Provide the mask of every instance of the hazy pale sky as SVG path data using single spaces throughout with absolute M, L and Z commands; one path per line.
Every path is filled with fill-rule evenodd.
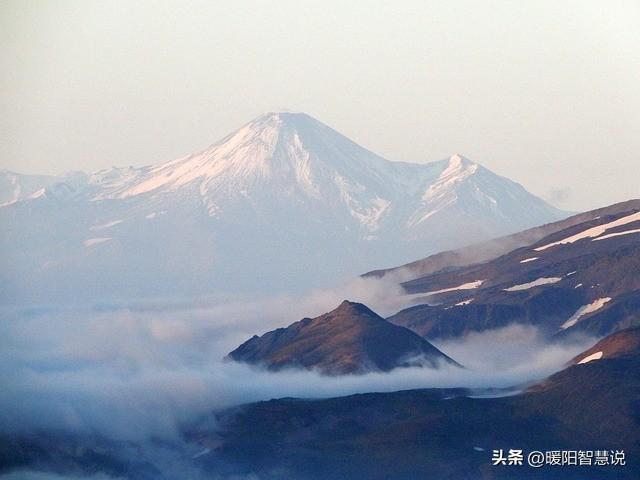
M 640 196 L 640 11 L 639 1 L 407 1 L 401 2 L 209 1 L 180 1 L 4 0 L 0 5 L 0 167 L 27 173 L 59 173 L 70 170 L 94 171 L 105 167 L 159 163 L 205 147 L 264 111 L 286 109 L 307 112 L 366 147 L 391 160 L 422 162 L 441 159 L 456 151 L 517 182 L 564 209 L 585 209 Z

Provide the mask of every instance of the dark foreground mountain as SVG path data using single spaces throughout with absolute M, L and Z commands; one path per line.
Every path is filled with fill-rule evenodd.
M 203 468 L 213 471 L 223 468 L 235 473 L 254 474 L 259 478 L 334 479 L 520 479 L 524 478 L 597 480 L 606 479 L 634 479 L 640 477 L 640 351 L 635 347 L 627 350 L 627 354 L 570 366 L 534 388 L 514 396 L 498 398 L 472 398 L 459 391 L 419 390 L 390 393 L 374 393 L 322 400 L 283 399 L 257 403 L 218 415 L 217 422 L 221 430 L 214 432 L 203 426 L 191 432 L 192 437 L 211 449 L 211 454 L 201 458 Z M 527 454 L 533 450 L 544 451 L 608 451 L 625 450 L 626 465 L 597 466 L 593 457 L 591 466 L 544 466 L 538 469 L 526 467 Z M 525 466 L 493 466 L 491 461 L 493 449 L 523 449 L 525 457 Z M 637 332 L 620 332 L 617 342 L 625 335 L 637 336 Z
M 589 220 L 551 234 L 526 247 L 519 248 L 488 262 L 442 270 L 403 283 L 404 289 L 422 304 L 403 310 L 387 320 L 411 329 L 428 339 L 439 339 L 463 335 L 471 331 L 479 331 L 498 328 L 514 322 L 538 327 L 549 336 L 564 336 L 580 332 L 601 338 L 614 331 L 640 324 L 640 208 L 640 201 L 624 203 L 630 210 L 613 209 L 606 215 L 591 214 Z
M 421 366 L 437 367 L 441 364 L 454 364 L 456 363 L 428 342 L 410 330 L 391 324 L 362 304 L 344 301 L 338 308 L 313 319 L 306 318 L 290 325 L 250 339 L 229 354 L 229 358 L 236 361 L 263 365 L 271 369 L 294 368 L 317 369 L 323 373 L 332 375 L 378 371 L 388 371 L 398 367 Z

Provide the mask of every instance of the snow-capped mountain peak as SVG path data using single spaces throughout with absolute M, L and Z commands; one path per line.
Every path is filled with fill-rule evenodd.
M 464 181 L 478 170 L 479 165 L 457 154 L 453 154 L 447 161 L 443 170 L 439 175 L 437 179 L 426 191 L 422 199 L 426 202 L 431 202 L 443 197 L 453 190 L 456 185 Z
M 387 162 L 362 148 L 320 122 L 303 113 L 267 113 L 255 119 L 216 143 L 197 153 L 153 167 L 148 167 L 120 176 L 117 182 L 108 184 L 107 192 L 101 192 L 99 198 L 112 197 L 123 198 L 158 190 L 174 190 L 196 181 L 200 183 L 204 193 L 221 189 L 231 193 L 269 182 L 292 182 L 311 194 L 318 193 L 319 181 L 331 177 L 338 182 L 351 173 L 381 176 L 379 171 Z
M 527 192 L 524 188 L 457 154 L 443 160 L 424 164 L 389 161 L 357 144 L 325 124 L 305 114 L 284 112 L 263 114 L 203 150 L 181 158 L 153 166 L 113 168 L 96 172 L 79 183 L 58 177 L 16 179 L 6 174 L 4 200 L 12 203 L 1 210 L 26 201 L 34 202 L 18 216 L 6 216 L 36 229 L 48 224 L 46 232 L 30 232 L 31 238 L 54 238 L 59 228 L 59 244 L 69 243 L 65 258 L 75 258 L 73 252 L 77 249 L 79 272 L 93 267 L 86 256 L 110 250 L 122 260 L 112 259 L 112 270 L 137 265 L 140 272 L 151 271 L 168 278 L 180 277 L 186 286 L 201 279 L 198 287 L 223 279 L 225 287 L 248 265 L 262 265 L 263 273 L 254 278 L 287 284 L 354 275 L 380 266 L 403 263 L 427 254 L 502 235 L 562 218 L 565 214 Z M 53 201 L 74 202 L 73 226 L 68 215 L 57 223 L 48 206 Z M 48 257 L 51 251 L 39 244 L 40 252 L 28 250 L 33 264 L 52 266 L 57 261 Z M 108 225 L 97 239 L 92 231 L 95 225 Z M 135 258 L 135 246 L 144 245 L 144 256 Z M 65 206 L 61 203 L 52 206 L 63 215 Z M 146 250 L 160 258 L 146 260 Z M 242 287 L 250 289 L 247 278 L 243 277 Z M 200 277 L 187 268 L 189 264 L 200 273 Z M 74 188 L 58 187 L 56 180 Z M 35 215 L 35 221 L 20 215 Z M 44 188 L 37 198 L 29 198 Z M 23 252 L 23 244 L 14 246 Z M 162 243 L 172 238 L 171 245 Z

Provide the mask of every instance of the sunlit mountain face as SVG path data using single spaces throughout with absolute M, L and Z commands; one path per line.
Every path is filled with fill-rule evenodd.
M 59 177 L 28 176 L 2 172 L 0 220 L 5 227 L 0 242 L 7 264 L 2 273 L 12 279 L 2 293 L 2 302 L 50 302 L 166 295 L 196 295 L 220 291 L 268 292 L 297 290 L 322 285 L 376 268 L 404 263 L 427 254 L 484 240 L 562 218 L 566 215 L 516 184 L 457 154 L 437 162 L 418 164 L 389 161 L 358 145 L 326 125 L 303 113 L 270 113 L 261 116 L 202 151 L 164 164 L 138 168 L 115 168 L 90 174 L 74 173 Z

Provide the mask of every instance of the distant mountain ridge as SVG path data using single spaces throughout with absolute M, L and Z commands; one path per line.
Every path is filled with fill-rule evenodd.
M 82 176 L 62 177 L 58 183 L 48 177 L 21 176 L 7 171 L 0 175 L 0 196 L 6 200 L 0 210 L 0 221 L 7 232 L 0 240 L 0 245 L 9 255 L 14 297 L 129 296 L 202 293 L 223 288 L 249 291 L 319 285 L 369 270 L 374 266 L 400 263 L 433 252 L 499 236 L 562 218 L 567 215 L 527 192 L 523 187 L 459 155 L 427 164 L 392 162 L 370 152 L 319 121 L 303 113 L 267 113 L 200 152 L 155 166 L 114 168 Z M 30 184 L 29 189 L 17 190 L 15 184 Z
M 87 179 L 86 173 L 78 172 L 71 172 L 60 176 L 46 175 L 26 175 L 20 174 L 6 170 L 0 170 L 0 207 L 10 205 L 19 201 L 30 199 L 34 199 L 44 195 L 46 190 L 54 191 L 59 188 L 67 188 L 73 185 L 77 186 L 86 183 Z
M 491 260 L 511 251 L 532 244 L 546 236 L 592 219 L 598 216 L 607 216 L 640 208 L 640 199 L 634 199 L 589 211 L 580 213 L 558 221 L 538 226 L 503 237 L 496 238 L 457 249 L 443 251 L 427 257 L 400 266 L 371 271 L 361 275 L 365 277 L 380 278 L 387 276 L 392 276 L 400 281 L 407 281 L 448 268 L 462 267 Z
M 577 223 L 570 219 L 569 226 L 559 230 L 550 225 L 551 233 L 526 246 L 522 246 L 491 260 L 453 268 L 445 268 L 404 282 L 402 286 L 419 304 L 401 311 L 389 318 L 391 322 L 410 328 L 428 339 L 455 337 L 473 331 L 491 330 L 515 323 L 534 325 L 547 335 L 559 338 L 578 332 L 601 338 L 618 330 L 640 325 L 640 201 L 632 201 L 579 215 L 584 221 Z

